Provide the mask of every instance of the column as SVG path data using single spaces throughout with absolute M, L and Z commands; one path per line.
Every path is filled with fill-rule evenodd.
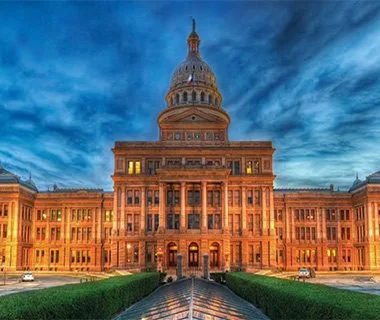
M 160 183 L 159 186 L 159 232 L 164 232 L 165 226 L 165 185 L 164 183 Z
M 146 227 L 146 211 L 145 213 L 146 203 L 145 197 L 146 191 L 146 187 L 144 186 L 142 187 L 141 188 L 141 201 L 140 222 L 140 233 L 143 234 L 145 233 Z
M 290 210 L 286 205 L 285 208 L 285 237 L 286 243 L 289 242 L 290 242 Z
M 290 212 L 291 224 L 291 242 L 294 243 L 295 241 L 295 224 L 294 220 L 295 222 L 294 215 L 294 209 L 292 208 L 290 208 Z
M 202 191 L 202 209 L 201 220 L 202 218 L 201 230 L 205 232 L 207 231 L 207 183 L 206 181 L 202 181 L 201 183 Z
M 367 205 L 367 214 L 368 232 L 368 241 L 373 241 L 373 218 L 372 209 L 372 205 L 373 204 L 369 203 Z
M 325 242 L 326 242 L 326 209 L 324 208 L 319 209 L 321 210 L 322 214 L 322 241 Z
M 272 186 L 269 190 L 269 201 L 270 205 L 269 222 L 269 228 L 270 226 L 269 234 L 271 235 L 275 235 L 275 229 L 274 212 L 274 200 L 273 190 Z
M 186 182 L 181 182 L 180 201 L 180 228 L 181 232 L 184 232 L 186 229 L 186 211 L 185 213 L 186 205 Z
M 242 231 L 243 233 L 246 232 L 247 228 L 247 220 L 246 203 L 246 188 L 247 187 L 243 186 L 241 188 L 241 199 L 242 209 L 241 213 L 242 223 Z
M 376 201 L 374 204 L 374 209 L 375 225 L 375 231 L 374 235 L 375 241 L 379 236 L 379 228 L 378 211 L 378 204 Z M 352 231 L 351 234 L 353 233 Z
M 121 209 L 117 207 L 118 199 L 118 187 L 115 186 L 114 190 L 113 205 L 113 218 L 112 225 L 111 246 L 111 265 L 115 267 L 118 263 L 119 258 L 118 257 L 119 254 L 118 249 L 117 231 L 118 229 L 118 210 Z
M 316 242 L 319 243 L 321 242 L 321 234 L 320 230 L 321 232 L 320 221 L 320 217 L 318 208 L 314 208 L 316 217 Z
M 121 208 L 120 213 L 121 211 L 120 220 L 120 236 L 125 236 L 125 200 L 126 196 L 125 191 L 125 186 L 122 186 L 121 199 Z
M 262 235 L 268 235 L 267 217 L 267 210 L 266 201 L 267 203 L 266 196 L 266 188 L 264 187 L 261 188 L 262 196 Z
M 228 231 L 229 227 L 229 218 L 228 213 L 229 215 L 228 208 L 228 183 L 226 180 L 224 183 L 224 189 L 223 196 L 224 194 L 223 203 L 223 208 L 222 206 L 224 216 L 223 218 L 224 224 L 224 228 L 222 228 L 226 231 Z

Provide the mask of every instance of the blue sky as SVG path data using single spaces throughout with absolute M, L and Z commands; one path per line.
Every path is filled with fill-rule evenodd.
M 270 2 L 54 2 L 0 3 L 0 159 L 6 168 L 25 178 L 30 170 L 40 190 L 56 184 L 62 187 L 101 187 L 111 191 L 113 163 L 111 148 L 116 140 L 156 140 L 158 136 L 156 116 L 165 107 L 164 98 L 173 70 L 186 56 L 186 40 L 191 28 L 191 15 L 197 19 L 197 31 L 201 38 L 201 55 L 214 69 L 224 101 L 223 106 L 232 118 L 229 135 L 231 140 L 272 140 L 276 148 L 274 169 L 277 176 L 276 187 L 327 187 L 331 182 L 342 189 L 350 186 L 357 171 L 362 178 L 380 169 L 380 2 L 289 2 Z

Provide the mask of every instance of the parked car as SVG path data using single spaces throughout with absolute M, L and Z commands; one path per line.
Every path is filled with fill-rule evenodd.
M 311 277 L 309 269 L 304 268 L 300 268 L 298 271 L 298 279 L 309 279 Z
M 33 274 L 30 272 L 24 272 L 21 279 L 23 281 L 21 282 L 29 281 L 33 281 L 35 280 Z

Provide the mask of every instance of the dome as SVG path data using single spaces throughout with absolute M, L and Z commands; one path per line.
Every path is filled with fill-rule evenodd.
M 195 30 L 195 22 L 193 18 L 193 28 L 187 40 L 188 46 L 188 54 L 186 60 L 179 64 L 172 76 L 169 90 L 166 97 L 168 107 L 186 106 L 190 104 L 194 105 L 194 104 L 206 106 L 206 105 L 220 108 L 222 100 L 222 97 L 217 87 L 215 74 L 211 68 L 201 57 L 199 51 L 200 38 L 199 37 Z
M 214 88 L 212 89 L 217 89 L 216 82 L 216 78 L 214 73 L 210 67 L 201 59 L 199 55 L 189 54 L 186 60 L 179 65 L 174 72 L 171 80 L 170 89 L 173 89 L 179 86 L 183 85 L 187 85 L 191 76 L 192 78 L 191 80 L 194 84 L 208 86 Z

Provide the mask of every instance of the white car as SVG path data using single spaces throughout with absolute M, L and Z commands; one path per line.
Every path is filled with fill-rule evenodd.
M 304 268 L 300 268 L 298 272 L 298 278 L 301 279 L 305 279 L 305 278 L 309 279 L 311 275 L 310 276 L 310 272 L 309 269 Z
M 22 282 L 27 281 L 33 281 L 35 280 L 33 274 L 30 272 L 24 272 L 24 274 L 22 276 Z

